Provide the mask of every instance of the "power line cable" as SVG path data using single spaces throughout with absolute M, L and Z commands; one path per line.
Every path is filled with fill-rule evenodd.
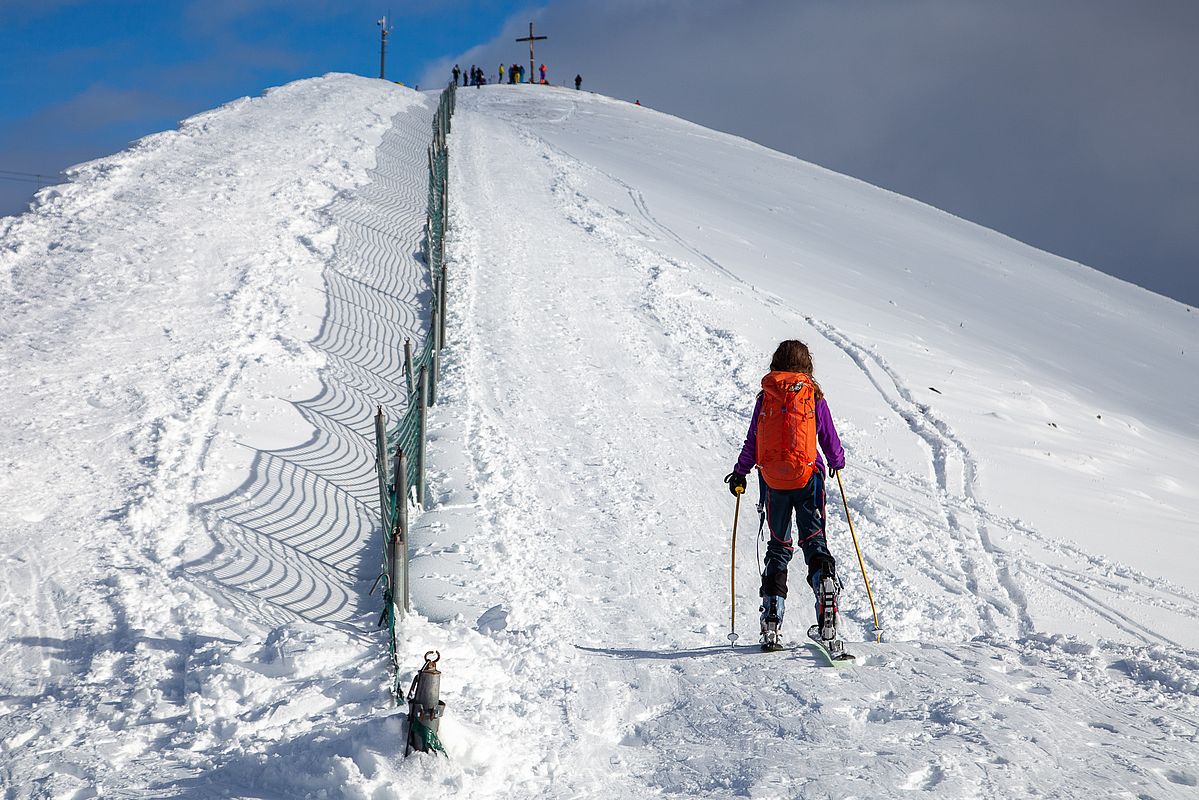
M 45 180 L 56 179 L 60 177 L 62 173 L 45 174 L 33 173 L 3 169 L 0 169 L 0 176 L 4 175 L 24 177 L 41 180 Z

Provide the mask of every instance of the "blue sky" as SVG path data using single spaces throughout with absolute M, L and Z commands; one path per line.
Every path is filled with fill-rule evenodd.
M 389 9 L 389 1 L 365 2 L 357 0 L 200 0 L 169 2 L 39 0 L 0 0 L 0 170 L 31 173 L 55 173 L 68 165 L 123 149 L 131 139 L 172 127 L 184 117 L 292 80 L 338 70 L 377 77 L 379 64 L 379 29 L 374 22 Z M 394 24 L 388 45 L 387 77 L 413 83 L 432 59 L 451 55 L 494 36 L 506 18 L 523 6 L 516 2 L 391 2 Z M 35 185 L 0 179 L 0 214 L 22 211 Z
M 141 135 L 173 127 L 184 117 L 295 79 L 339 71 L 378 76 L 378 17 L 390 7 L 395 28 L 388 49 L 388 78 L 429 85 L 443 83 L 453 62 L 494 65 L 527 60 L 527 46 L 514 43 L 532 17 L 549 40 L 538 45 L 553 82 L 584 75 L 584 88 L 632 100 L 723 130 L 906 195 L 1192 305 L 1199 305 L 1199 95 L 1199 2 L 1191 0 L 610 0 L 367 2 L 360 0 L 188 0 L 156 2 L 125 0 L 0 0 L 0 170 L 46 174 L 118 150 Z M 0 171 L 0 214 L 20 213 L 37 185 L 5 179 Z

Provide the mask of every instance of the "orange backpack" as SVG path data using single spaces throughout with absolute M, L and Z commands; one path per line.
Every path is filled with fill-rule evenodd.
M 768 486 L 774 489 L 796 489 L 806 486 L 814 472 L 817 455 L 816 406 L 815 387 L 809 375 L 792 372 L 770 372 L 762 380 L 763 395 L 758 417 L 756 440 L 756 461 Z

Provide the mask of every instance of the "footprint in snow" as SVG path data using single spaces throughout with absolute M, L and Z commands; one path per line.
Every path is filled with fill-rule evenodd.
M 1164 772 L 1166 779 L 1171 782 L 1179 785 L 1195 787 L 1199 785 L 1199 778 L 1192 774 L 1174 770 L 1168 770 Z
M 486 610 L 478 619 L 476 623 L 476 629 L 480 632 L 486 634 L 492 634 L 506 629 L 508 622 L 509 612 L 501 605 L 496 605 Z

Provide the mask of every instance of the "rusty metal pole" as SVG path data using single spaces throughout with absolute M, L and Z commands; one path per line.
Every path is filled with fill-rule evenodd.
M 409 609 L 409 591 L 407 569 L 408 527 L 408 487 L 406 458 L 402 446 L 397 445 L 394 462 L 395 488 L 397 504 L 396 518 L 389 541 L 389 560 L 388 569 L 392 582 L 392 598 L 397 618 L 402 618 Z

